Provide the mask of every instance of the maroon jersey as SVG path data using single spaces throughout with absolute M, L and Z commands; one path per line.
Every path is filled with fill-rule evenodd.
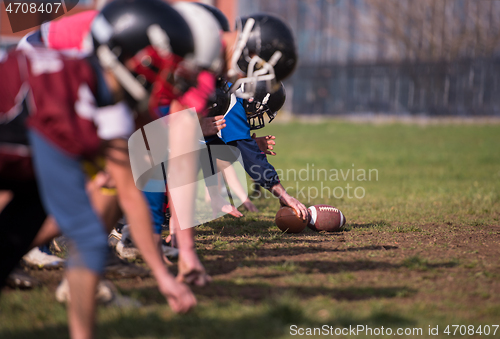
M 4 131 L 12 131 L 13 127 L 8 125 L 22 115 L 24 105 L 28 105 L 30 114 L 22 122 L 37 131 L 64 151 L 77 156 L 92 157 L 97 153 L 100 143 L 94 121 L 97 109 L 96 101 L 97 79 L 96 71 L 86 59 L 76 59 L 65 57 L 55 51 L 46 49 L 36 49 L 32 51 L 23 52 L 13 51 L 0 59 L 0 125 Z M 20 154 L 18 146 L 20 142 L 14 140 L 9 144 L 9 140 L 0 140 L 0 173 L 7 171 L 12 172 L 15 161 L 12 158 L 27 156 L 26 152 Z M 13 146 L 18 147 L 13 154 Z

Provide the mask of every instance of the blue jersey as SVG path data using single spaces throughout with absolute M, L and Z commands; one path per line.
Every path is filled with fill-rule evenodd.
M 274 168 L 268 161 L 265 153 L 260 150 L 255 140 L 251 138 L 250 132 L 250 128 L 243 105 L 243 99 L 232 96 L 231 105 L 225 116 L 226 123 L 226 127 L 220 131 L 221 139 L 215 136 L 206 138 L 207 145 L 218 144 L 221 140 L 225 143 L 232 146 L 237 147 L 241 154 L 243 161 L 245 170 L 254 181 L 266 189 L 270 189 L 280 182 L 278 175 Z
M 226 123 L 226 127 L 221 130 L 221 139 L 226 143 L 238 140 L 250 139 L 250 126 L 247 120 L 247 116 L 245 110 L 243 106 L 243 99 L 237 98 L 235 103 L 229 111 L 225 116 Z

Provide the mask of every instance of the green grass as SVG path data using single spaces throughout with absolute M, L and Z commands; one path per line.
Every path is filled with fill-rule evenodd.
M 355 174 L 371 170 L 378 170 L 378 181 L 373 171 L 371 181 L 352 180 L 352 176 L 337 181 L 325 180 L 321 171 L 322 180 L 313 180 L 311 174 L 308 181 L 299 183 L 300 188 L 307 186 L 315 194 L 313 187 L 322 188 L 321 183 L 331 188 L 340 187 L 344 189 L 344 196 L 340 199 L 340 188 L 336 191 L 338 199 L 331 194 L 329 198 L 327 189 L 323 198 L 311 199 L 310 203 L 329 203 L 339 207 L 353 220 L 359 223 L 377 220 L 388 222 L 443 222 L 452 215 L 455 222 L 482 223 L 498 222 L 498 214 L 487 218 L 490 212 L 498 211 L 500 180 L 500 152 L 496 149 L 500 142 L 500 126 L 478 126 L 452 125 L 446 126 L 382 125 L 335 123 L 305 125 L 295 124 L 270 126 L 266 132 L 277 135 L 277 156 L 272 159 L 274 165 L 285 173 L 285 186 L 296 186 L 291 173 L 287 179 L 287 169 L 320 169 L 344 171 L 356 169 Z M 347 184 L 354 188 L 362 186 L 367 194 L 363 199 L 347 198 Z
M 498 258 L 500 254 L 500 125 L 438 125 L 426 126 L 391 124 L 381 125 L 326 122 L 320 124 L 272 124 L 263 131 L 277 136 L 277 156 L 268 158 L 282 176 L 283 185 L 290 188 L 289 192 L 307 205 L 325 203 L 340 208 L 349 221 L 344 232 L 333 234 L 315 233 L 309 230 L 297 235 L 282 234 L 274 225 L 274 216 L 280 204 L 274 198 L 254 200 L 261 213 L 246 213 L 241 220 L 225 217 L 200 227 L 197 234 L 199 254 L 215 281 L 210 287 L 194 289 L 200 305 L 192 314 L 181 316 L 172 314 L 150 278 L 142 282 L 115 281 L 121 293 L 140 301 L 144 305 L 141 309 L 99 308 L 98 338 L 289 338 L 291 324 L 301 327 L 320 327 L 325 324 L 334 328 L 360 325 L 389 328 L 423 328 L 423 337 L 429 337 L 427 328 L 438 326 L 442 338 L 445 326 L 456 324 L 473 325 L 500 324 L 500 291 Z M 67 338 L 65 309 L 55 301 L 52 288 L 42 288 L 31 292 L 9 291 L 0 298 L 0 338 Z M 330 177 L 331 170 L 346 171 L 355 168 L 379 174 L 370 180 Z M 328 171 L 328 178 L 311 178 L 311 168 Z M 308 180 L 294 180 L 291 169 L 304 176 L 309 167 Z M 325 195 L 312 198 L 306 192 L 323 188 Z M 363 187 L 365 194 L 364 198 L 353 197 L 355 187 Z M 344 196 L 332 196 L 331 191 L 337 187 L 344 188 Z M 346 190 L 347 183 L 352 187 L 348 198 Z

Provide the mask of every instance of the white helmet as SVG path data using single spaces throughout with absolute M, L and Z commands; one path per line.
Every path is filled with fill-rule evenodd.
M 220 32 L 222 29 L 214 16 L 205 8 L 189 2 L 176 2 L 173 6 L 183 17 L 188 24 L 194 39 L 195 48 L 194 61 L 197 66 L 208 70 L 218 75 L 222 69 L 223 65 L 222 45 Z

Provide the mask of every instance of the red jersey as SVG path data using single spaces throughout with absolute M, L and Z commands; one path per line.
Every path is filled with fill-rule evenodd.
M 36 49 L 25 53 L 14 50 L 0 61 L 0 119 L 0 123 L 4 128 L 19 115 L 23 112 L 22 105 L 25 98 L 31 115 L 24 122 L 30 127 L 36 130 L 64 151 L 77 156 L 92 157 L 97 153 L 100 143 L 95 122 L 97 107 L 96 103 L 97 79 L 96 71 L 86 59 L 73 59 L 65 57 L 55 51 L 47 49 Z M 12 168 L 12 156 L 5 147 L 0 150 L 0 174 L 4 168 Z
M 29 50 L 40 44 L 51 49 L 60 50 L 66 53 L 73 52 L 80 52 L 80 55 L 90 54 L 93 48 L 89 34 L 93 20 L 97 16 L 98 11 L 90 10 L 45 23 L 41 26 L 40 31 L 27 34 L 18 45 L 18 49 Z M 190 84 L 185 84 L 183 90 L 175 89 L 173 85 L 159 78 L 157 73 L 142 65 L 143 53 L 155 50 L 146 48 L 144 52 L 139 54 L 127 62 L 127 66 L 134 69 L 136 73 L 144 74 L 147 80 L 152 84 L 157 80 L 163 84 L 158 83 L 153 86 L 151 95 L 150 108 L 155 113 L 157 106 L 169 106 L 173 100 L 177 100 L 183 105 L 189 108 L 194 107 L 198 114 L 203 116 L 208 113 L 207 102 L 215 91 L 215 76 L 207 71 L 203 71 L 196 75 L 196 80 L 192 79 Z M 183 58 L 173 55 L 166 59 L 162 60 L 153 52 L 151 56 L 154 65 L 165 67 L 173 73 L 183 71 L 178 67 Z M 156 118 L 160 117 L 154 113 L 151 117 Z
M 43 24 L 40 29 L 46 46 L 49 48 L 57 50 L 74 50 L 91 52 L 93 47 L 89 35 L 91 24 L 92 22 L 99 12 L 96 9 L 82 12 Z M 88 40 L 88 46 L 84 43 Z

